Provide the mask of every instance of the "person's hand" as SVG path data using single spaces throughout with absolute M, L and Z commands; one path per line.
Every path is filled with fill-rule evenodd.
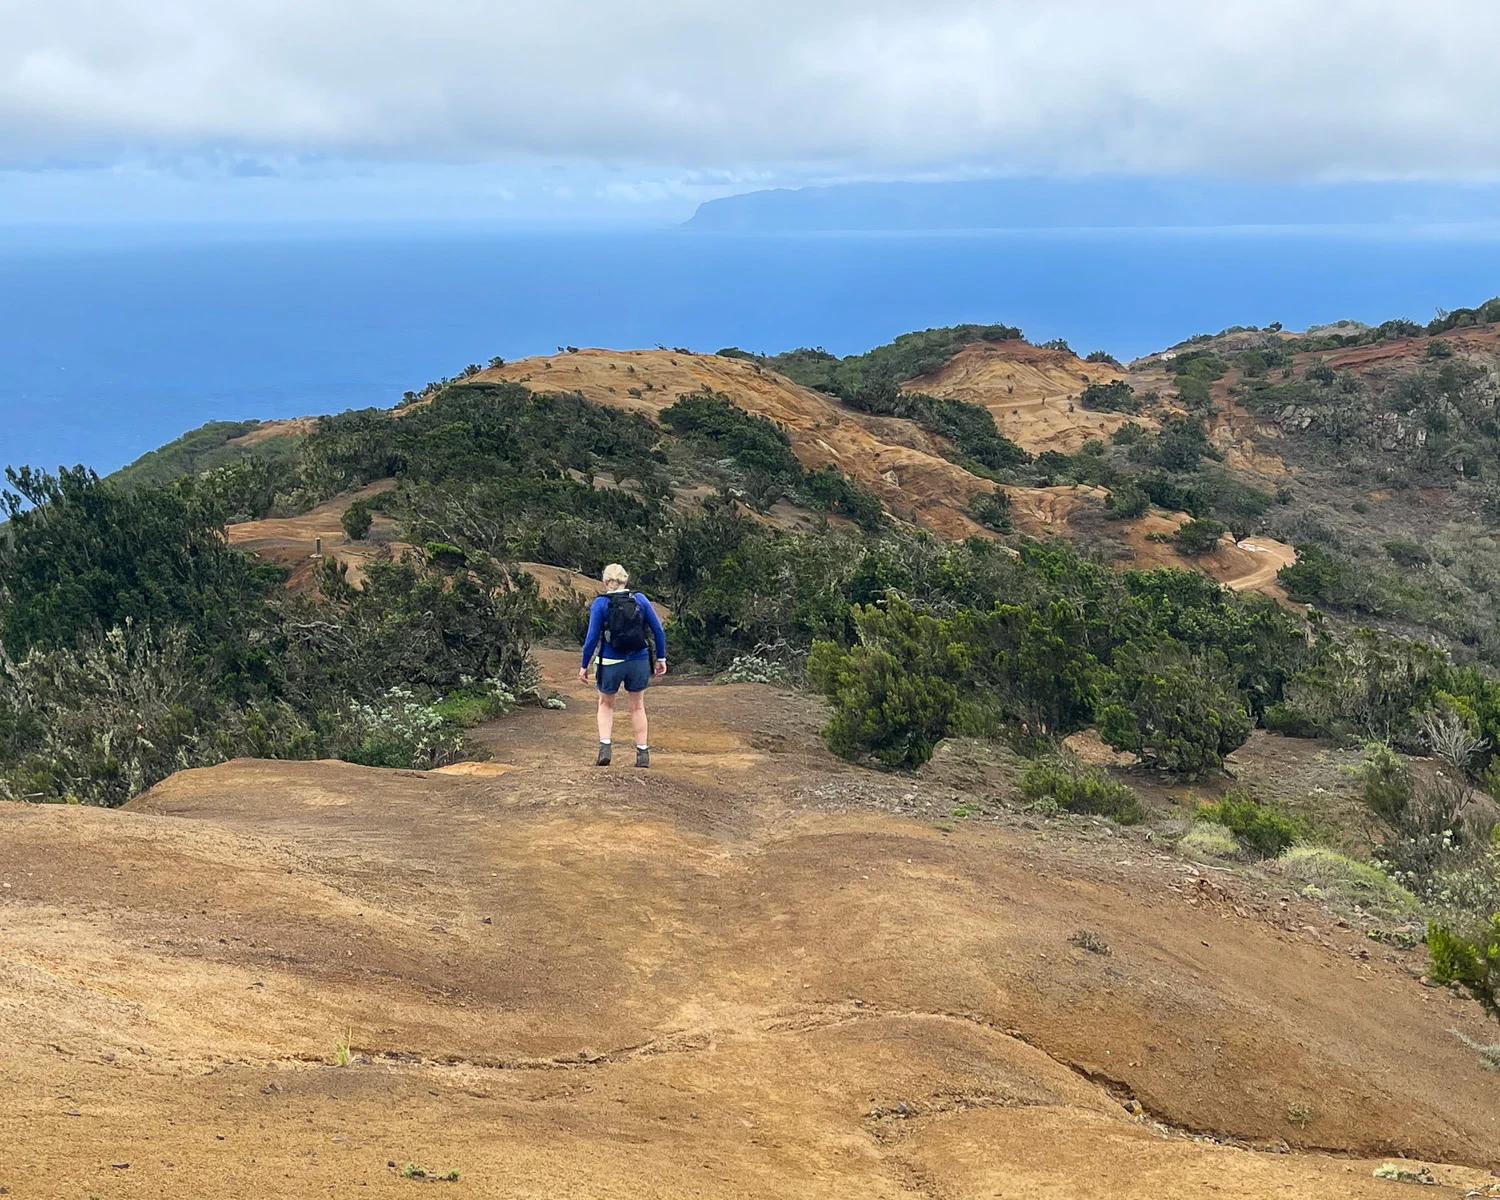
M 658 659 L 655 664 L 654 673 L 657 677 L 664 676 L 667 672 L 667 661 L 664 659 Z
M 588 683 L 588 667 L 581 667 L 579 671 L 579 679 L 581 683 Z

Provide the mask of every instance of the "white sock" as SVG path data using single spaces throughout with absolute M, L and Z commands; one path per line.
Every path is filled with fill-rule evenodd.
M 600 744 L 608 746 L 612 744 L 610 739 L 601 739 Z
M 635 747 L 639 750 L 646 750 L 650 748 L 646 745 L 638 744 Z

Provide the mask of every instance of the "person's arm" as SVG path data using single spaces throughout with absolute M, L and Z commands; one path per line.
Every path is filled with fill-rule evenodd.
M 592 602 L 587 631 L 581 657 L 580 678 L 586 682 L 588 669 L 602 634 L 603 618 L 608 601 L 601 597 Z
M 645 595 L 637 593 L 637 599 L 645 618 L 653 634 L 655 645 L 656 669 L 658 674 L 665 674 L 666 654 L 666 640 L 664 628 L 659 616 Z

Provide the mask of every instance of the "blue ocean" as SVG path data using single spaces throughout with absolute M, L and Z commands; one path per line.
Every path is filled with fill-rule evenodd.
M 1063 337 L 1080 353 L 1103 348 L 1124 359 L 1230 325 L 1281 322 L 1290 329 L 1349 317 L 1374 323 L 1395 316 L 1427 321 L 1437 308 L 1475 304 L 1500 292 L 1500 230 L 1479 227 L 1132 230 L 871 234 L 719 234 L 672 229 L 576 231 L 411 226 L 371 227 L 0 233 L 0 464 L 87 464 L 104 473 L 210 419 L 272 418 L 394 403 L 405 390 L 498 355 L 508 359 L 578 345 L 687 347 L 708 352 L 730 344 L 766 353 L 811 344 L 842 354 L 861 351 L 908 330 L 968 321 L 1016 324 L 1034 341 Z

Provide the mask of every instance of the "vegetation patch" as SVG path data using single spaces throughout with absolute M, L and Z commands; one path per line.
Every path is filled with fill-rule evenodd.
M 1105 383 L 1090 383 L 1083 389 L 1078 401 L 1083 408 L 1093 411 L 1118 412 L 1137 414 L 1141 411 L 1142 405 L 1133 388 L 1123 381 L 1118 380 Z
M 1218 859 L 1232 858 L 1240 855 L 1241 847 L 1235 836 L 1225 826 L 1206 820 L 1200 820 L 1176 842 L 1180 850 L 1194 856 Z
M 1113 780 L 1100 768 L 1061 758 L 1034 761 L 1028 766 L 1020 780 L 1021 795 L 1032 804 L 1052 804 L 1058 809 L 1074 813 L 1103 816 L 1122 824 L 1133 824 L 1145 819 L 1145 809 L 1133 787 Z
M 1258 801 L 1244 789 L 1230 789 L 1216 803 L 1200 805 L 1197 814 L 1197 820 L 1215 824 L 1227 829 L 1243 846 L 1261 859 L 1274 859 L 1294 844 L 1309 837 L 1312 832 L 1305 822 Z
M 1396 920 L 1413 918 L 1421 911 L 1416 897 L 1373 866 L 1323 847 L 1304 845 L 1290 847 L 1279 856 L 1278 863 L 1286 879 L 1300 889 L 1314 888 L 1321 895 L 1332 897 L 1349 905 L 1358 905 L 1367 912 L 1382 918 Z

